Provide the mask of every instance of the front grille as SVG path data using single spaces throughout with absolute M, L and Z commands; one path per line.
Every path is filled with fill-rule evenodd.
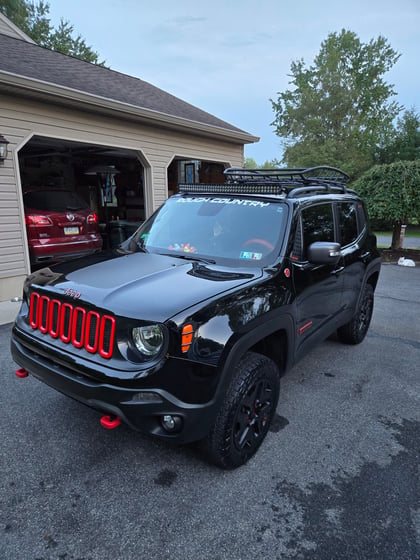
M 63 342 L 71 344 L 78 349 L 83 348 L 91 354 L 97 353 L 102 357 L 108 360 L 112 357 L 115 333 L 115 318 L 109 315 L 104 315 L 92 310 L 88 311 L 81 306 L 59 300 L 36 292 L 32 292 L 29 305 L 29 323 L 32 328 L 38 330 L 54 339 L 59 339 Z

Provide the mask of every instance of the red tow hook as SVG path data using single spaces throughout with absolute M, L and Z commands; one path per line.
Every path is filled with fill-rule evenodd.
M 105 415 L 101 417 L 100 422 L 103 428 L 111 430 L 117 428 L 121 423 L 121 419 L 117 416 Z
M 24 378 L 28 377 L 29 373 L 26 369 L 22 368 L 20 368 L 15 371 L 15 375 L 19 378 Z

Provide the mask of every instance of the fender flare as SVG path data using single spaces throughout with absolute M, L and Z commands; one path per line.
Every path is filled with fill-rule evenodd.
M 222 398 L 232 377 L 232 373 L 237 364 L 248 350 L 264 338 L 280 330 L 286 331 L 287 349 L 287 359 L 284 370 L 287 371 L 293 365 L 294 349 L 295 344 L 294 327 L 295 324 L 293 318 L 290 314 L 282 314 L 281 317 L 271 319 L 267 321 L 257 329 L 253 329 L 249 331 L 242 336 L 233 344 L 223 365 L 220 378 L 215 397 L 217 401 Z
M 369 264 L 366 269 L 363 280 L 359 295 L 357 301 L 356 309 L 355 313 L 356 312 L 360 304 L 361 298 L 362 298 L 365 287 L 371 277 L 376 274 L 377 274 L 379 278 L 380 270 L 380 262 L 379 264 L 375 261 L 370 263 Z M 372 287 L 376 290 L 376 285 Z

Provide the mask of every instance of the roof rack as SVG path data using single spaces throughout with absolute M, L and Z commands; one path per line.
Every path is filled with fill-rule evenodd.
M 209 184 L 199 183 L 178 185 L 179 191 L 187 193 L 240 194 L 257 194 L 278 195 L 282 194 L 291 197 L 302 196 L 310 192 L 347 192 L 346 183 L 349 178 L 347 174 L 337 168 L 326 166 L 319 166 L 308 168 L 268 168 L 254 169 L 233 167 L 225 169 L 226 184 Z
M 328 166 L 317 166 L 308 168 L 266 168 L 254 169 L 233 167 L 227 168 L 224 172 L 228 183 L 243 184 L 260 184 L 271 183 L 287 185 L 312 185 L 316 184 L 327 185 L 327 184 L 344 187 L 349 178 L 348 174 L 336 168 Z

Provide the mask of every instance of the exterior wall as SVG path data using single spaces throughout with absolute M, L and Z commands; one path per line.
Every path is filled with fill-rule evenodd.
M 5 16 L 0 12 L 0 33 L 2 34 L 11 36 L 16 38 L 25 40 L 29 42 L 34 43 L 34 41 L 30 38 L 14 24 Z
M 67 140 L 79 141 L 132 150 L 136 150 L 145 169 L 145 196 L 146 214 L 150 215 L 167 197 L 167 169 L 174 157 L 180 156 L 186 159 L 200 159 L 224 163 L 234 166 L 242 166 L 244 153 L 243 145 L 149 126 L 131 122 L 123 119 L 94 115 L 85 111 L 74 110 L 0 94 L 0 131 L 9 141 L 9 154 L 4 164 L 0 168 L 0 302 L 20 294 L 23 280 L 30 270 L 26 244 L 26 238 L 17 151 L 27 143 L 33 135 L 38 135 Z
M 21 203 L 20 188 L 17 187 L 17 158 L 13 148 L 13 138 L 12 129 L 2 124 L 2 104 L 0 101 L 0 130 L 4 129 L 4 135 L 9 141 L 9 153 L 4 163 L 0 164 L 0 301 L 21 295 L 22 285 L 25 277 L 29 270 L 29 262 L 26 247 L 26 233 Z

